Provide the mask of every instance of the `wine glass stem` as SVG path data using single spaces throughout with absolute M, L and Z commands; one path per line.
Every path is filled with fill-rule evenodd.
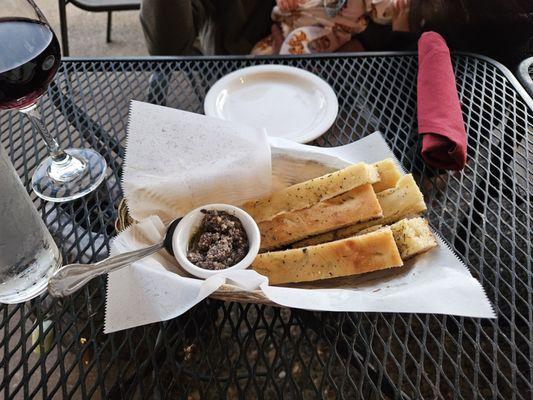
M 60 148 L 58 143 L 55 138 L 49 132 L 42 120 L 40 113 L 37 108 L 37 104 L 34 104 L 26 108 L 19 110 L 28 117 L 31 122 L 33 126 L 38 132 L 45 143 L 53 162 L 63 162 L 70 156 Z

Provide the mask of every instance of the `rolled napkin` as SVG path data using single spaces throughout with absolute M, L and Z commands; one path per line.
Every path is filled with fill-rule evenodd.
M 435 32 L 425 32 L 420 38 L 418 44 L 418 65 L 417 96 L 418 128 L 419 134 L 423 134 L 422 143 L 422 157 L 427 164 L 435 168 L 451 170 L 462 170 L 466 164 L 467 138 L 450 57 L 450 53 L 445 41 L 442 36 Z

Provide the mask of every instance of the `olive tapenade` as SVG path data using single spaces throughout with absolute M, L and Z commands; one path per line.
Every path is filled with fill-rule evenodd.
M 205 210 L 200 210 L 204 215 L 197 232 L 191 239 L 187 253 L 188 260 L 195 265 L 202 268 L 212 270 L 220 270 L 233 266 L 242 260 L 248 252 L 249 248 L 249 244 L 247 235 L 241 221 L 236 217 L 224 211 L 216 210 Z

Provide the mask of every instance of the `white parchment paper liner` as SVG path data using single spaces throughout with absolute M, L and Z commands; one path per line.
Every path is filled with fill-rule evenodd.
M 408 262 L 404 267 L 360 276 L 314 283 L 297 287 L 270 287 L 266 278 L 251 270 L 233 271 L 202 280 L 185 276 L 173 258 L 164 251 L 121 270 L 109 274 L 105 322 L 106 333 L 173 318 L 182 314 L 215 291 L 226 282 L 247 291 L 260 289 L 272 301 L 284 306 L 311 310 L 365 312 L 402 312 L 448 314 L 473 317 L 494 318 L 495 314 L 479 282 L 473 278 L 466 267 L 437 234 L 439 247 Z M 270 139 L 272 155 L 272 172 L 275 186 L 291 184 L 355 162 L 374 162 L 394 156 L 379 133 L 375 133 L 349 145 L 333 148 L 322 148 L 298 144 L 280 139 Z M 160 216 L 150 216 L 119 234 L 111 243 L 111 254 L 117 254 L 143 247 L 162 239 L 165 228 Z M 134 202 L 126 195 L 127 200 L 133 215 L 146 215 L 148 210 L 157 212 L 157 203 L 146 206 L 141 202 Z M 157 150 L 163 145 L 153 141 L 145 162 L 159 154 Z M 160 113 L 170 120 L 182 118 L 183 114 L 169 115 L 177 111 L 165 109 Z M 128 146 L 126 158 L 129 167 L 138 165 Z M 137 125 L 130 125 L 130 147 L 132 135 L 143 141 L 132 128 L 137 129 Z M 143 114 L 144 106 L 137 104 L 131 112 Z M 143 178 L 142 168 L 136 170 L 136 179 Z M 202 129 L 209 129 L 210 122 L 201 121 Z M 124 180 L 125 187 L 131 183 L 126 173 Z M 187 117 L 192 128 L 196 119 Z M 215 196 L 210 202 L 217 202 L 221 199 Z M 239 153 L 240 149 L 234 146 L 233 152 Z M 147 135 L 152 133 L 153 127 L 148 129 Z M 132 114 L 132 121 L 139 117 Z
M 187 211 L 210 202 L 215 192 L 220 203 L 233 203 L 248 199 L 256 198 L 258 193 L 267 194 L 271 189 L 271 156 L 266 134 L 250 127 L 183 111 L 136 101 L 131 101 L 130 118 L 128 129 L 127 146 L 122 186 L 131 216 L 137 221 L 152 215 L 157 215 L 166 220 L 184 215 Z

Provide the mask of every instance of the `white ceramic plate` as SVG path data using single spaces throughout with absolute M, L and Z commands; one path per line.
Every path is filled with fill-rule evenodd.
M 328 130 L 335 121 L 338 111 L 338 101 L 333 89 L 323 80 L 314 74 L 298 68 L 278 65 L 261 65 L 241 69 L 223 77 L 212 86 L 205 99 L 204 110 L 206 115 L 249 125 L 266 130 L 267 135 L 289 139 L 302 143 L 306 143 L 320 136 Z

